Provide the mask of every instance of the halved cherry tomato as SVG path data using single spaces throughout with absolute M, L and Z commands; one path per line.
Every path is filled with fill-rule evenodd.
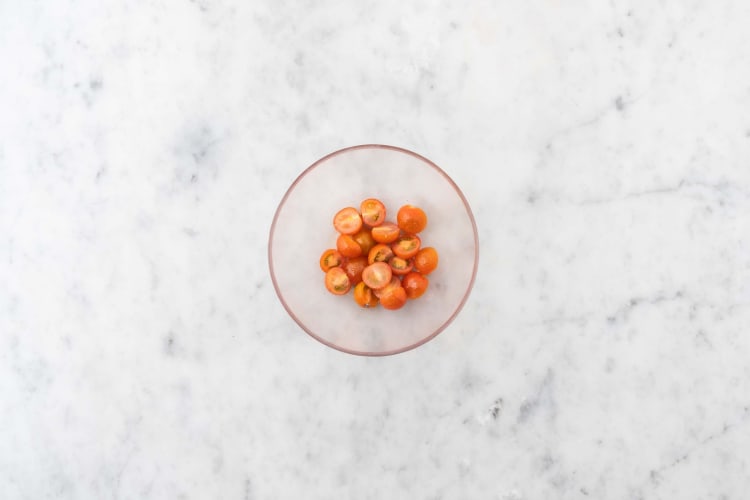
M 381 295 L 380 300 L 381 305 L 386 309 L 393 310 L 399 309 L 404 306 L 407 300 L 406 290 L 402 286 L 398 286 Z
M 361 249 L 363 255 L 368 255 L 370 250 L 376 243 L 372 236 L 369 228 L 363 227 L 358 232 L 352 236 L 354 240 L 358 243 Z
M 429 284 L 429 280 L 420 274 L 415 272 L 411 272 L 404 276 L 402 283 L 403 286 L 409 299 L 416 299 L 423 295 Z
M 380 201 L 374 198 L 370 198 L 363 201 L 360 206 L 361 216 L 365 224 L 373 227 L 381 225 L 385 221 L 386 211 L 384 204 Z
M 397 214 L 397 221 L 399 228 L 408 233 L 413 234 L 421 232 L 427 226 L 427 218 L 425 212 L 420 208 L 410 205 L 404 205 L 399 210 Z
M 334 226 L 339 233 L 351 235 L 357 233 L 362 226 L 362 220 L 358 211 L 352 207 L 346 207 L 335 214 L 333 221 Z
M 370 251 L 368 255 L 368 263 L 372 264 L 376 262 L 387 262 L 395 255 L 391 247 L 385 244 L 376 244 Z
M 388 284 L 383 287 L 379 289 L 374 289 L 373 292 L 376 297 L 380 298 L 384 294 L 395 288 L 403 286 L 402 285 L 401 281 L 398 276 L 392 276 L 391 280 Z
M 390 222 L 385 222 L 380 225 L 372 229 L 372 236 L 375 241 L 381 243 L 390 243 L 395 241 L 399 237 L 400 231 L 398 227 L 394 224 Z
M 362 281 L 362 272 L 368 264 L 367 257 L 363 256 L 348 259 L 341 267 L 346 273 L 352 285 L 356 285 Z
M 397 256 L 395 256 L 388 261 L 394 275 L 404 275 L 408 273 L 412 270 L 413 266 L 411 259 L 408 260 Z
M 392 273 L 390 266 L 388 264 L 381 262 L 377 262 L 370 265 L 365 268 L 362 274 L 362 280 L 367 286 L 373 289 L 379 289 L 386 285 L 391 281 Z
M 378 298 L 374 295 L 372 290 L 363 282 L 359 282 L 354 288 L 353 296 L 355 301 L 362 307 L 369 308 L 377 306 L 379 302 Z
M 416 255 L 420 248 L 421 242 L 420 238 L 418 236 L 409 234 L 411 235 L 405 235 L 400 237 L 397 242 L 392 245 L 392 249 L 397 256 L 407 259 Z M 341 251 L 340 247 L 338 251 Z
M 342 256 L 352 258 L 361 255 L 361 248 L 357 242 L 353 239 L 351 235 L 341 234 L 337 239 L 337 248 Z
M 343 261 L 343 257 L 337 250 L 333 249 L 328 249 L 321 255 L 320 262 L 320 266 L 323 271 L 326 272 L 331 268 L 340 266 Z
M 327 271 L 325 278 L 325 284 L 327 289 L 332 293 L 336 295 L 343 295 L 347 293 L 351 287 L 351 284 L 349 278 L 343 269 L 339 267 L 333 267 Z
M 433 247 L 426 247 L 418 251 L 414 258 L 414 269 L 425 275 L 428 274 L 437 268 L 438 264 L 438 253 Z

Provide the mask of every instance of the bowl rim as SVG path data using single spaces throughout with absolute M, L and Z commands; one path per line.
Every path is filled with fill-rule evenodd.
M 360 144 L 343 148 L 332 152 L 315 161 L 298 175 L 286 191 L 276 209 L 270 228 L 267 248 L 269 271 L 275 292 L 285 310 L 303 331 L 319 342 L 333 349 L 349 354 L 368 357 L 380 357 L 389 356 L 412 350 L 430 341 L 447 328 L 455 319 L 466 303 L 473 288 L 478 268 L 479 256 L 479 242 L 477 226 L 472 210 L 466 198 L 461 190 L 448 174 L 433 162 L 427 158 L 410 150 L 396 146 L 381 144 Z M 384 149 L 409 155 L 423 162 L 434 169 L 451 185 L 462 201 L 471 222 L 474 241 L 474 262 L 471 277 L 465 293 L 454 311 L 434 332 L 416 342 L 400 348 L 386 351 L 371 352 L 345 348 L 323 338 L 311 331 L 295 313 L 286 302 L 276 280 L 273 262 L 273 238 L 280 211 L 295 188 L 300 181 L 322 163 L 335 156 L 362 149 Z

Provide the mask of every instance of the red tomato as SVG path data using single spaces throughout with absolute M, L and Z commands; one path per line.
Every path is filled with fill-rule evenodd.
M 320 266 L 323 271 L 326 272 L 331 268 L 340 266 L 343 261 L 343 257 L 337 250 L 333 249 L 328 249 L 321 255 L 320 262 Z
M 362 281 L 362 272 L 368 264 L 366 256 L 360 256 L 348 260 L 341 266 L 349 278 L 352 285 L 356 285 Z
M 408 233 L 413 234 L 421 232 L 427 226 L 427 218 L 425 212 L 420 208 L 409 205 L 404 205 L 399 210 L 397 214 L 397 221 L 399 228 Z
M 362 220 L 357 210 L 352 207 L 348 207 L 341 210 L 335 214 L 333 221 L 334 226 L 339 233 L 350 235 L 357 233 L 362 226 Z
M 359 232 L 358 232 L 352 236 L 354 240 L 358 243 L 361 249 L 363 255 L 368 255 L 370 250 L 376 243 L 371 234 L 370 230 L 366 227 L 362 227 Z
M 325 286 L 330 292 L 336 295 L 342 295 L 347 293 L 351 287 L 350 281 L 344 270 L 339 267 L 333 267 L 327 271 L 325 278 Z
M 377 262 L 370 265 L 365 268 L 362 274 L 362 279 L 367 286 L 373 289 L 379 289 L 386 285 L 391 281 L 392 273 L 390 266 L 386 263 L 381 262 Z
M 376 244 L 370 251 L 368 255 L 368 263 L 372 264 L 376 262 L 388 262 L 394 255 L 393 251 L 390 246 L 383 244 Z
M 353 238 L 350 235 L 340 234 L 337 240 L 337 248 L 342 256 L 352 258 L 361 255 L 361 248 Z
M 372 229 L 372 236 L 375 241 L 381 243 L 390 243 L 395 241 L 399 237 L 400 231 L 398 227 L 394 224 L 390 222 L 385 222 L 380 225 Z
M 403 286 L 409 299 L 416 299 L 423 295 L 429 284 L 429 280 L 420 274 L 415 272 L 412 272 L 405 275 L 402 281 Z
M 418 251 L 414 258 L 414 269 L 425 275 L 428 274 L 438 267 L 438 253 L 433 247 L 426 247 Z
M 376 307 L 379 302 L 378 298 L 374 295 L 372 289 L 366 286 L 365 282 L 359 282 L 354 288 L 354 292 L 353 294 L 355 302 L 362 307 L 367 308 Z
M 397 256 L 407 259 L 416 255 L 420 248 L 421 242 L 420 238 L 415 235 L 404 235 L 398 239 L 398 241 L 392 245 L 392 249 Z
M 407 300 L 406 290 L 400 286 L 398 286 L 381 295 L 380 300 L 381 305 L 386 309 L 393 310 L 399 309 L 404 306 Z
M 404 259 L 396 256 L 392 258 L 388 261 L 394 275 L 404 275 L 410 272 L 413 268 L 413 264 L 411 260 Z
M 363 201 L 360 207 L 361 215 L 364 223 L 370 226 L 379 226 L 384 222 L 386 215 L 386 210 L 384 205 L 381 201 L 371 198 Z

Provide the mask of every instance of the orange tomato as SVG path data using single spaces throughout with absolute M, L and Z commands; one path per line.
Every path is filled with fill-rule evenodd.
M 403 277 L 402 284 L 409 299 L 415 299 L 421 297 L 425 292 L 429 284 L 429 280 L 420 274 L 415 272 L 410 272 Z
M 333 249 L 328 249 L 321 255 L 320 262 L 320 266 L 323 271 L 326 272 L 331 268 L 340 266 L 343 261 L 343 257 L 337 250 Z
M 376 262 L 387 262 L 393 257 L 394 253 L 391 247 L 385 244 L 376 244 L 370 251 L 368 255 L 368 263 L 372 264 Z
M 421 232 L 427 226 L 427 218 L 425 212 L 420 208 L 409 205 L 404 205 L 399 210 L 397 214 L 397 223 L 399 228 L 408 233 L 413 234 Z
M 398 256 L 407 259 L 416 255 L 419 250 L 421 245 L 421 241 L 419 237 L 415 235 L 403 235 L 392 246 L 394 253 Z
M 334 226 L 337 231 L 343 234 L 351 235 L 357 233 L 362 226 L 362 220 L 358 211 L 352 207 L 348 207 L 341 210 L 335 214 L 333 221 Z
M 341 266 L 349 278 L 352 285 L 356 285 L 362 281 L 362 272 L 368 264 L 366 256 L 360 256 L 349 259 Z
M 353 238 L 351 235 L 341 234 L 337 240 L 337 248 L 339 252 L 342 256 L 351 258 L 353 257 L 357 257 L 362 254 L 361 248 Z
M 374 289 L 373 292 L 376 297 L 380 298 L 384 294 L 395 288 L 402 286 L 401 281 L 398 276 L 392 276 L 391 280 L 388 284 L 383 287 L 379 289 Z
M 359 232 L 358 232 L 352 236 L 357 243 L 360 247 L 363 255 L 368 255 L 370 250 L 376 243 L 371 234 L 370 230 L 366 227 L 362 227 Z
M 398 239 L 400 232 L 399 228 L 394 224 L 390 222 L 385 222 L 380 225 L 372 229 L 372 236 L 375 241 L 381 243 L 391 243 Z
M 380 303 L 385 309 L 394 310 L 399 309 L 404 306 L 407 300 L 406 290 L 402 286 L 398 286 L 381 295 L 380 299 Z
M 394 275 L 404 275 L 408 273 L 412 270 L 413 266 L 412 261 L 396 256 L 388 261 Z
M 437 268 L 438 264 L 438 252 L 432 247 L 426 247 L 418 251 L 414 258 L 414 269 L 425 275 L 428 274 Z
M 363 200 L 360 206 L 361 215 L 364 223 L 370 226 L 376 226 L 380 225 L 385 221 L 386 211 L 384 204 L 380 201 L 373 198 Z
M 354 292 L 353 294 L 355 302 L 362 307 L 367 308 L 376 307 L 379 302 L 378 298 L 374 295 L 372 290 L 363 282 L 359 282 L 354 288 Z
M 383 287 L 391 281 L 392 277 L 392 272 L 390 267 L 387 263 L 377 262 L 368 266 L 363 270 L 362 277 L 363 282 L 371 289 L 378 289 Z
M 330 292 L 336 295 L 343 295 L 347 293 L 351 287 L 350 281 L 344 270 L 339 267 L 333 267 L 327 271 L 325 278 L 325 286 Z

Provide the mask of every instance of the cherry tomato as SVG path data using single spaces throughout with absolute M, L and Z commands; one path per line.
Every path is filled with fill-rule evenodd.
M 349 278 L 352 285 L 356 285 L 362 281 L 362 272 L 368 264 L 367 257 L 363 256 L 353 258 L 349 259 L 341 266 Z
M 362 201 L 360 207 L 361 215 L 364 222 L 366 224 L 373 227 L 381 224 L 385 221 L 386 211 L 384 204 L 379 200 L 372 198 Z
M 357 210 L 351 206 L 346 208 L 342 209 L 334 215 L 333 224 L 337 231 L 343 234 L 351 235 L 357 233 L 362 226 L 362 220 Z
M 320 266 L 323 271 L 326 272 L 331 268 L 340 266 L 343 261 L 343 257 L 337 250 L 333 249 L 328 249 L 321 255 L 320 262 Z
M 401 281 L 398 276 L 392 276 L 391 280 L 388 284 L 383 287 L 379 289 L 374 289 L 373 292 L 376 297 L 380 298 L 384 294 L 395 288 L 403 286 L 402 285 Z
M 337 248 L 342 256 L 352 258 L 361 255 L 361 247 L 357 243 L 352 237 L 351 235 L 341 234 L 337 240 Z
M 374 295 L 372 290 L 363 282 L 359 282 L 354 288 L 354 292 L 353 294 L 355 302 L 362 307 L 367 308 L 376 307 L 379 302 L 378 298 Z
M 350 281 L 347 275 L 343 269 L 339 267 L 333 267 L 327 271 L 325 278 L 325 286 L 330 292 L 336 295 L 343 295 L 347 293 L 351 287 Z
M 376 244 L 370 251 L 368 255 L 368 263 L 372 264 L 376 262 L 387 262 L 395 255 L 391 247 L 385 244 Z
M 408 233 L 413 234 L 421 232 L 427 226 L 427 218 L 425 212 L 420 208 L 409 205 L 404 205 L 399 210 L 397 214 L 397 221 L 399 228 Z
M 437 268 L 438 264 L 438 253 L 433 247 L 426 247 L 418 251 L 414 258 L 414 269 L 425 275 L 428 274 Z
M 376 243 L 371 234 L 369 229 L 363 226 L 362 229 L 351 237 L 358 243 L 361 249 L 363 255 L 368 255 L 370 250 Z
M 402 284 L 409 299 L 416 299 L 423 295 L 429 284 L 429 280 L 420 274 L 415 272 L 410 272 L 403 277 Z
M 399 257 L 395 256 L 388 261 L 394 275 L 404 275 L 408 273 L 412 270 L 413 266 L 412 261 Z
M 367 286 L 373 289 L 379 289 L 386 285 L 391 281 L 392 273 L 390 266 L 386 263 L 381 262 L 377 262 L 370 265 L 365 268 L 362 274 L 362 279 Z
M 407 300 L 406 290 L 402 286 L 398 286 L 381 295 L 380 300 L 381 305 L 386 309 L 393 310 L 399 309 L 404 306 Z
M 380 225 L 372 229 L 372 236 L 375 241 L 381 243 L 390 243 L 395 241 L 399 237 L 400 231 L 398 227 L 394 224 L 390 222 L 385 222 Z
M 419 237 L 415 235 L 403 235 L 392 246 L 394 253 L 399 257 L 406 259 L 413 257 L 420 250 L 421 241 Z M 341 254 L 346 255 L 342 251 Z M 341 251 L 340 247 L 338 251 Z

